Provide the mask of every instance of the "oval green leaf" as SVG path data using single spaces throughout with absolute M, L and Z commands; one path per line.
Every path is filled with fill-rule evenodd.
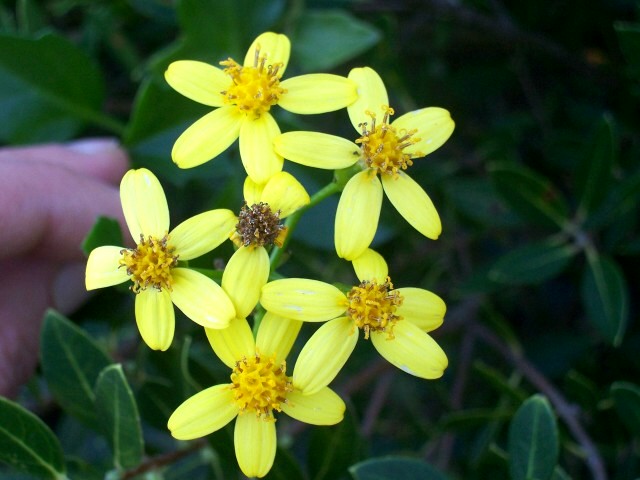
M 355 480 L 446 480 L 447 477 L 425 462 L 414 458 L 395 456 L 389 456 L 387 457 L 374 458 L 356 464 L 350 467 L 349 471 Z
M 611 394 L 613 398 L 617 412 L 622 422 L 635 437 L 640 438 L 640 387 L 630 382 L 614 382 L 611 387 Z

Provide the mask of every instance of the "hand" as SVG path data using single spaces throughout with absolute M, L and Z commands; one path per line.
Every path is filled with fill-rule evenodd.
M 80 244 L 100 214 L 116 218 L 124 225 L 117 186 L 127 168 L 127 156 L 113 139 L 89 139 L 63 145 L 54 144 L 15 148 L 0 148 L 0 306 L 0 395 L 14 396 L 19 388 L 32 374 L 37 363 L 41 320 L 46 309 L 52 307 L 65 314 L 72 313 L 87 297 L 84 282 L 85 259 Z

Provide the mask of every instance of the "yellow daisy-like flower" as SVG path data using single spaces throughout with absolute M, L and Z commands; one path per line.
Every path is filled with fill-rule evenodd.
M 181 440 L 189 440 L 204 436 L 220 429 L 236 418 L 234 437 L 235 452 L 241 470 L 248 477 L 263 477 L 268 473 L 274 462 L 277 443 L 274 412 L 283 412 L 300 421 L 315 425 L 334 425 L 343 419 L 345 405 L 338 395 L 326 386 L 313 393 L 305 392 L 291 377 L 287 376 L 285 359 L 293 344 L 302 323 L 267 313 L 262 320 L 255 342 L 246 319 L 235 319 L 226 330 L 206 330 L 207 336 L 214 351 L 231 370 L 231 383 L 213 386 L 200 392 L 188 399 L 178 407 L 168 420 L 168 427 L 174 437 Z
M 235 229 L 230 237 L 239 248 L 231 257 L 224 270 L 221 285 L 234 304 L 238 318 L 246 318 L 257 304 L 262 286 L 267 282 L 270 270 L 270 263 L 267 248 L 273 245 L 282 246 L 288 230 L 280 221 L 310 202 L 309 195 L 301 184 L 288 172 L 278 172 L 272 176 L 266 184 L 257 184 L 249 177 L 245 178 L 244 189 L 245 202 L 236 220 Z
M 231 59 L 221 62 L 223 69 L 198 61 L 178 61 L 170 64 L 165 74 L 166 81 L 181 94 L 199 103 L 218 108 L 194 123 L 177 140 L 172 151 L 173 160 L 180 168 L 190 168 L 201 164 L 217 156 L 239 138 L 241 159 L 248 175 L 257 183 L 264 183 L 275 173 L 282 169 L 284 159 L 273 150 L 272 139 L 281 132 L 269 110 L 276 104 L 293 113 L 306 114 L 322 113 L 340 109 L 355 101 L 357 96 L 355 83 L 347 78 L 329 74 L 309 74 L 282 80 L 290 55 L 290 41 L 285 35 L 267 32 L 257 37 L 248 50 L 242 65 Z
M 192 259 L 212 250 L 229 237 L 234 228 L 235 216 L 230 210 L 221 209 L 204 212 L 185 221 L 169 232 L 169 210 L 164 192 L 157 178 L 147 169 L 129 170 L 121 180 L 120 195 L 124 216 L 131 234 L 137 245 L 134 249 L 115 246 L 104 246 L 94 249 L 88 258 L 85 281 L 87 290 L 117 285 L 130 279 L 133 283 L 131 289 L 136 293 L 135 310 L 136 321 L 142 338 L 151 349 L 166 350 L 172 342 L 175 326 L 175 314 L 172 303 L 194 322 L 209 328 L 225 328 L 236 313 L 231 300 L 219 285 L 201 273 L 178 266 L 178 261 Z
M 334 379 L 353 351 L 358 339 L 358 329 L 363 331 L 365 339 L 370 339 L 379 353 L 392 364 L 404 371 L 415 376 L 427 379 L 440 378 L 448 364 L 446 354 L 427 332 L 434 330 L 442 324 L 446 306 L 438 296 L 426 290 L 418 288 L 394 288 L 388 275 L 388 267 L 382 256 L 369 248 L 352 263 L 360 283 L 345 294 L 333 285 L 314 280 L 293 278 L 272 281 L 263 287 L 260 302 L 268 312 L 295 320 L 313 322 L 327 322 L 315 332 L 300 352 L 293 375 L 294 382 L 307 394 L 312 394 L 325 386 Z
M 433 203 L 423 189 L 404 172 L 412 164 L 414 159 L 425 156 L 439 148 L 451 135 L 455 125 L 447 110 L 436 107 L 429 107 L 407 113 L 390 123 L 390 117 L 395 113 L 388 105 L 388 97 L 384 84 L 376 72 L 369 67 L 351 69 L 349 78 L 358 84 L 358 100 L 347 107 L 351 122 L 361 135 L 355 142 L 331 135 L 315 132 L 289 132 L 277 136 L 274 141 L 275 151 L 287 159 L 308 166 L 331 169 L 347 168 L 359 161 L 363 170 L 352 177 L 345 186 L 338 205 L 335 223 L 335 244 L 338 255 L 349 260 L 355 259 L 369 247 L 376 232 L 382 203 L 383 191 L 397 210 L 411 225 L 428 238 L 437 239 L 441 232 L 441 222 Z

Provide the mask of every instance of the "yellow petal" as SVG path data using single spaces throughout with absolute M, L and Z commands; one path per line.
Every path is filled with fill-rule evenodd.
M 189 318 L 196 323 L 207 328 L 225 328 L 235 316 L 235 310 L 231 301 L 222 288 L 211 279 L 200 273 L 186 268 L 176 268 L 171 271 L 173 279 L 171 298 L 174 304 Z
M 238 415 L 235 426 L 234 433 L 234 443 L 237 460 L 241 470 L 248 477 L 263 477 L 268 473 L 272 466 L 275 458 L 277 442 L 275 422 L 262 420 L 253 412 L 245 412 Z
M 285 80 L 279 85 L 287 91 L 279 98 L 278 105 L 288 111 L 298 114 L 316 114 L 334 111 L 343 108 L 352 103 L 357 99 L 356 87 L 355 83 L 344 77 L 331 74 L 306 74 Z
M 225 209 L 216 209 L 199 214 L 188 219 L 176 227 L 170 234 L 170 245 L 175 248 L 175 254 L 178 255 L 180 260 L 189 260 L 200 256 L 214 249 L 229 237 L 234 230 L 237 222 L 237 218 L 231 210 Z
M 246 117 L 237 111 L 236 107 L 226 106 L 212 111 L 191 125 L 176 141 L 172 150 L 172 160 L 181 168 L 191 168 L 202 164 L 214 158 L 224 151 L 238 138 L 241 124 Z
M 346 362 L 356 346 L 359 331 L 354 325 L 352 320 L 346 317 L 342 317 L 330 321 L 321 326 L 304 345 L 296 361 L 293 373 L 293 384 L 295 388 L 301 391 L 303 395 L 312 395 L 324 388 L 335 378 Z
M 446 312 L 446 306 L 444 301 L 438 296 L 430 291 L 418 288 L 407 287 L 394 290 L 403 297 L 403 301 L 402 305 L 398 307 L 396 313 L 406 320 L 416 325 L 422 330 L 429 332 L 437 328 L 442 325 L 444 316 Z
M 328 320 L 338 317 L 346 311 L 346 297 L 340 290 L 332 285 L 316 280 L 292 278 L 272 281 L 263 287 L 260 302 L 266 310 L 291 319 L 302 321 L 319 322 Z
M 302 422 L 315 425 L 333 425 L 342 421 L 346 407 L 341 398 L 333 391 L 326 387 L 311 395 L 303 395 L 300 391 L 295 390 L 287 395 L 288 403 L 282 405 L 283 411 L 290 416 Z
M 175 325 L 175 312 L 168 292 L 164 289 L 160 290 L 153 288 L 148 288 L 141 291 L 136 295 L 135 304 L 135 315 L 138 328 L 142 337 L 145 342 L 151 349 L 164 351 L 168 349 L 171 344 L 174 335 Z
M 241 159 L 247 173 L 255 183 L 265 183 L 274 174 L 282 170 L 283 164 L 283 158 L 275 152 L 273 145 L 273 139 L 280 134 L 280 130 L 274 118 L 268 112 L 262 114 L 259 118 L 253 119 L 248 117 L 242 124 L 239 135 L 239 146 Z
M 161 185 L 155 175 L 145 168 L 135 170 L 129 170 L 124 176 L 120 185 L 120 196 L 127 225 L 135 242 L 139 243 L 141 234 L 161 238 L 169 231 L 169 211 L 165 195 Z
M 389 339 L 388 334 L 384 332 L 372 332 L 370 338 L 374 346 L 383 357 L 395 366 L 405 372 L 418 377 L 428 379 L 435 379 L 441 377 L 448 363 L 446 354 L 431 336 L 409 321 L 400 321 L 394 326 L 393 333 L 395 338 Z
M 353 260 L 363 253 L 370 245 L 376 232 L 381 208 L 383 191 L 379 180 L 373 171 L 365 170 L 353 176 L 347 183 L 341 195 L 336 213 L 334 238 L 336 250 L 339 257 L 349 260 Z
M 382 183 L 385 193 L 390 201 L 405 220 L 423 235 L 431 239 L 437 239 L 441 233 L 442 229 L 440 218 L 431 200 L 422 187 L 412 179 L 404 172 L 398 172 L 397 176 L 393 177 L 386 175 L 383 176 Z
M 85 280 L 86 289 L 90 290 L 107 287 L 119 284 L 129 279 L 129 277 L 126 272 L 126 268 L 120 267 L 119 261 L 122 257 L 121 252 L 123 248 L 114 246 L 103 246 L 95 249 L 91 252 L 87 261 Z
M 269 257 L 264 247 L 253 248 L 242 246 L 232 255 L 224 270 L 221 285 L 235 306 L 236 316 L 240 318 L 245 318 L 250 314 L 257 304 L 260 297 L 261 289 L 266 283 L 269 276 L 270 266 Z
M 404 149 L 405 153 L 413 153 L 420 152 L 424 156 L 438 149 L 451 135 L 454 129 L 455 124 L 447 110 L 437 107 L 429 107 L 407 113 L 399 117 L 391 124 L 398 131 L 404 130 L 409 131 L 417 128 L 417 131 L 412 138 L 420 138 L 420 141 Z
M 389 106 L 389 102 L 387 92 L 384 83 L 378 74 L 372 69 L 368 67 L 353 68 L 347 77 L 357 85 L 357 92 L 358 96 L 356 101 L 347 107 L 349 117 L 353 126 L 359 132 L 363 131 L 359 125 L 366 121 L 370 127 L 372 118 L 364 112 L 370 111 L 376 114 L 376 119 L 380 122 L 384 114 L 383 106 Z
M 206 328 L 205 331 L 210 344 L 216 355 L 229 367 L 233 369 L 236 363 L 243 358 L 254 356 L 256 352 L 256 347 L 251 329 L 245 318 L 236 318 L 231 321 L 226 329 L 214 329 Z
M 274 138 L 274 147 L 276 152 L 285 158 L 296 163 L 312 167 L 326 169 L 341 169 L 353 165 L 359 158 L 359 146 L 348 140 L 336 136 L 315 132 L 298 131 L 294 132 L 287 132 Z
M 238 413 L 238 408 L 234 400 L 230 385 L 224 384 L 208 388 L 196 394 L 185 401 L 173 412 L 168 421 L 168 428 L 173 436 L 180 440 L 189 440 L 202 437 L 218 430 L 228 424 Z
M 258 183 L 252 180 L 248 175 L 245 179 L 243 186 L 243 193 L 244 199 L 248 206 L 250 206 L 259 203 L 261 200 L 262 192 L 264 189 L 265 183 Z
M 365 252 L 353 260 L 352 264 L 354 268 L 357 277 L 361 282 L 366 281 L 375 281 L 380 284 L 384 282 L 388 275 L 388 266 L 382 255 L 369 248 Z
M 302 326 L 302 322 L 285 318 L 270 312 L 266 312 L 261 321 L 258 331 L 256 341 L 256 348 L 259 353 L 268 356 L 275 356 L 276 362 L 278 364 L 285 360 L 293 345 Z
M 282 64 L 279 70 L 279 76 L 280 78 L 286 69 L 289 60 L 291 47 L 289 39 L 284 35 L 271 32 L 265 32 L 258 36 L 253 42 L 247 51 L 243 65 L 246 66 L 255 66 L 256 58 L 256 49 L 259 45 L 259 57 L 266 56 L 266 65 L 274 65 L 280 63 Z
M 232 82 L 231 78 L 220 69 L 216 67 L 203 62 L 186 60 L 171 62 L 164 75 L 167 82 L 173 89 L 190 99 L 205 105 L 216 107 L 224 106 L 223 96 L 221 92 L 226 90 Z
M 310 202 L 310 198 L 307 192 L 300 182 L 287 172 L 278 172 L 272 176 L 266 184 L 261 195 L 261 201 L 267 203 L 273 211 L 280 211 L 280 218 L 285 218 L 289 215 Z

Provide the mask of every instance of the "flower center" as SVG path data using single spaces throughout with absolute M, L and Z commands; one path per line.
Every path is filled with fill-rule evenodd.
M 178 255 L 173 254 L 175 248 L 168 244 L 169 237 L 167 234 L 159 240 L 151 236 L 146 238 L 141 234 L 140 241 L 135 249 L 125 249 L 121 250 L 122 257 L 119 262 L 120 266 L 125 267 L 127 273 L 131 278 L 134 283 L 131 289 L 136 293 L 149 287 L 153 287 L 159 290 L 166 289 L 171 291 L 172 280 L 171 269 L 177 265 L 178 261 Z
M 260 56 L 260 45 L 255 49 L 254 66 L 242 66 L 232 59 L 219 62 L 226 67 L 224 71 L 232 78 L 232 83 L 226 91 L 221 92 L 226 104 L 236 105 L 240 112 L 247 114 L 253 114 L 254 118 L 258 118 L 261 114 L 270 110 L 271 106 L 277 104 L 279 99 L 287 91 L 280 87 L 280 70 L 284 65 L 280 63 L 267 65 L 267 55 Z
M 370 331 L 387 332 L 389 340 L 393 338 L 393 326 L 403 318 L 395 314 L 396 308 L 402 304 L 403 298 L 398 291 L 393 291 L 393 285 L 388 276 L 383 284 L 365 281 L 358 286 L 354 286 L 347 294 L 348 304 L 347 313 L 359 328 L 365 331 L 365 339 L 369 339 Z
M 368 110 L 364 113 L 371 118 L 371 125 L 365 122 L 360 124 L 362 135 L 355 143 L 361 144 L 361 159 L 370 168 L 375 169 L 377 173 L 396 176 L 400 169 L 405 170 L 413 164 L 412 158 L 424 156 L 421 152 L 407 153 L 402 150 L 416 143 L 421 139 L 414 136 L 418 129 L 396 131 L 394 127 L 389 124 L 389 117 L 395 113 L 391 107 L 383 106 L 385 113 L 381 124 L 376 124 L 376 114 Z
M 231 388 L 236 402 L 241 412 L 252 411 L 263 420 L 274 421 L 273 410 L 281 411 L 281 404 L 286 402 L 287 393 L 293 390 L 292 381 L 285 375 L 286 369 L 286 362 L 276 365 L 275 358 L 262 358 L 257 352 L 254 358 L 244 358 L 236 363 L 231 376 L 232 383 Z
M 267 203 L 260 202 L 249 207 L 245 204 L 241 208 L 236 226 L 237 241 L 246 247 L 252 245 L 256 247 L 275 245 L 281 248 L 288 228 L 280 223 L 280 211 L 273 212 Z

